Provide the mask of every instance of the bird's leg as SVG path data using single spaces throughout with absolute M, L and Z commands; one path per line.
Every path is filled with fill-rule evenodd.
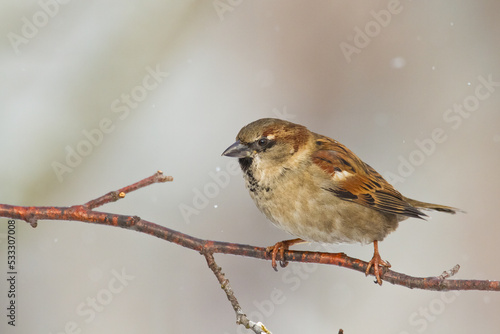
M 272 265 L 273 268 L 276 272 L 277 270 L 276 256 L 278 252 L 279 251 L 281 256 L 280 265 L 281 267 L 285 267 L 289 264 L 288 263 L 284 258 L 284 252 L 289 249 L 289 247 L 295 244 L 305 242 L 307 242 L 302 239 L 298 238 L 296 239 L 286 240 L 279 242 L 278 242 L 273 246 L 268 247 L 266 248 L 266 252 L 271 253 Z
M 376 239 L 374 242 L 374 254 L 372 258 L 368 264 L 365 274 L 368 275 L 371 267 L 373 266 L 375 276 L 378 284 L 382 286 L 382 281 L 380 277 L 380 274 L 379 265 L 389 268 L 391 267 L 390 263 L 383 260 L 382 259 L 378 251 L 378 242 Z

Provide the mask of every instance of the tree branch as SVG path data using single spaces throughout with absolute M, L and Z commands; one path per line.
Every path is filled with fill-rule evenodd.
M 244 315 L 227 281 L 214 260 L 213 253 L 230 254 L 267 260 L 271 260 L 271 256 L 264 247 L 200 239 L 142 219 L 136 216 L 130 216 L 94 211 L 94 209 L 105 204 L 124 198 L 125 194 L 155 183 L 173 181 L 172 177 L 164 175 L 159 171 L 150 177 L 128 186 L 106 194 L 85 204 L 68 207 L 31 207 L 0 204 L 0 217 L 5 217 L 24 220 L 36 228 L 39 219 L 77 221 L 119 227 L 145 233 L 199 252 L 204 255 L 210 268 L 215 274 L 232 305 L 237 315 L 237 322 L 257 333 L 263 333 L 267 331 L 263 325 L 254 323 L 247 319 Z M 500 281 L 478 280 L 465 280 L 447 279 L 458 271 L 459 267 L 457 264 L 454 268 L 437 277 L 414 277 L 383 268 L 382 280 L 397 285 L 413 288 L 442 291 L 451 290 L 477 290 L 500 291 Z M 350 257 L 343 253 L 335 253 L 296 251 L 289 250 L 284 252 L 284 259 L 278 251 L 276 259 L 297 262 L 329 264 L 347 268 L 364 273 L 369 263 Z

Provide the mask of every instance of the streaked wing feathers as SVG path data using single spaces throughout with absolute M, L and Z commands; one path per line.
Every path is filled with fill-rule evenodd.
M 323 136 L 317 135 L 316 144 L 317 149 L 312 155 L 313 163 L 318 166 L 331 177 L 331 186 L 325 187 L 324 189 L 331 192 L 335 195 L 344 200 L 354 202 L 379 211 L 412 217 L 422 218 L 427 216 L 407 202 L 404 197 L 377 172 L 373 168 L 362 161 L 351 151 L 341 144 L 329 138 Z

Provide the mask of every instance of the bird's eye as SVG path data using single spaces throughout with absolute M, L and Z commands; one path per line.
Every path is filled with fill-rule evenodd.
M 264 137 L 258 140 L 258 144 L 260 147 L 264 147 L 268 144 L 269 140 L 269 139 Z
M 263 152 L 275 145 L 275 141 L 266 137 L 261 137 L 261 138 L 254 141 L 251 145 L 253 149 L 257 152 Z

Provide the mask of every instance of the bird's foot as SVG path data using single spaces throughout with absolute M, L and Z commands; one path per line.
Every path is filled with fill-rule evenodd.
M 368 275 L 371 268 L 373 266 L 374 275 L 376 278 L 376 282 L 380 285 L 382 285 L 382 281 L 380 277 L 380 267 L 378 266 L 384 266 L 382 267 L 390 268 L 391 266 L 389 262 L 387 261 L 382 260 L 382 259 L 378 251 L 378 242 L 374 240 L 374 254 L 372 258 L 368 264 L 367 268 L 365 272 L 366 276 Z
M 281 267 L 285 267 L 289 264 L 288 263 L 285 259 L 284 253 L 289 249 L 289 247 L 295 244 L 305 242 L 305 241 L 299 238 L 296 239 L 286 240 L 278 242 L 274 245 L 266 248 L 266 252 L 271 254 L 272 266 L 275 271 L 277 271 L 277 266 L 276 257 L 278 252 L 280 252 L 281 259 L 280 261 L 280 265 Z

